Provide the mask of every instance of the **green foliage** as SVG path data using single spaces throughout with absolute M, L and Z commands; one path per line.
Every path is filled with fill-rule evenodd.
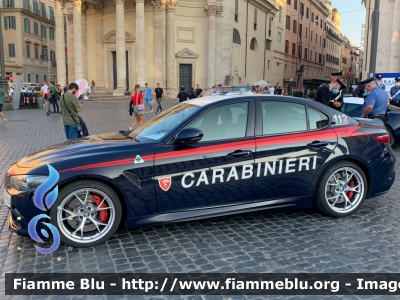
M 302 98 L 303 96 L 303 92 L 299 91 L 295 91 L 293 94 L 294 97 L 297 97 Z
M 315 92 L 310 92 L 308 96 L 308 98 L 314 99 L 315 97 Z

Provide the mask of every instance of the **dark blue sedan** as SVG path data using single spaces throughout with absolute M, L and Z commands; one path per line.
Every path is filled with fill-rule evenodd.
M 357 120 L 319 103 L 293 97 L 239 94 L 201 98 L 180 103 L 133 131 L 123 131 L 90 136 L 50 147 L 18 161 L 7 170 L 5 181 L 5 202 L 9 210 L 8 227 L 18 234 L 28 236 L 28 223 L 46 210 L 52 224 L 59 231 L 62 241 L 75 247 L 88 247 L 103 243 L 120 227 L 131 228 L 139 226 L 221 216 L 252 211 L 303 208 L 314 208 L 332 217 L 344 217 L 355 213 L 366 199 L 387 192 L 395 180 L 395 157 L 389 143 L 389 135 L 384 126 L 369 120 Z M 38 199 L 44 202 L 38 205 Z
M 385 123 L 387 129 L 390 135 L 392 147 L 396 140 L 400 142 L 400 107 L 395 106 L 393 105 L 389 105 L 390 114 L 389 119 Z M 343 106 L 342 111 L 348 115 L 354 117 L 360 117 L 362 113 L 362 107 L 364 103 L 364 99 L 356 97 L 345 97 Z

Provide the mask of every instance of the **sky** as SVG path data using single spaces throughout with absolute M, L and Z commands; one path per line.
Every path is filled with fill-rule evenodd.
M 342 19 L 341 26 L 341 32 L 349 38 L 352 44 L 356 46 L 360 46 L 361 38 L 361 25 L 365 23 L 365 7 L 361 4 L 361 0 L 332 0 L 332 6 L 338 10 L 340 14 Z

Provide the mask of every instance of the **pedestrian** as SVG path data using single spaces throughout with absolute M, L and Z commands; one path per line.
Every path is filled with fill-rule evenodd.
M 269 90 L 269 94 L 272 95 L 274 95 L 275 89 L 273 86 L 270 86 Z
M 137 123 L 140 126 L 144 125 L 143 124 L 143 115 L 145 107 L 144 104 L 144 100 L 143 96 L 141 92 L 141 86 L 137 83 L 134 88 L 134 93 L 131 98 L 129 111 L 131 116 L 133 113 L 135 117 L 135 120 L 129 128 L 129 130 L 133 130 L 133 128 Z
M 364 87 L 364 89 L 368 94 L 365 100 L 364 104 L 362 108 L 362 113 L 361 118 L 368 118 L 373 119 L 378 118 L 385 122 L 387 120 L 388 112 L 388 96 L 386 92 L 380 88 L 378 86 L 375 78 L 369 78 L 360 82 Z
M 189 99 L 193 99 L 197 98 L 195 91 L 193 87 L 191 87 L 191 89 L 188 95 L 189 97 Z
M 91 85 L 91 92 L 94 93 L 95 93 L 95 82 L 96 81 L 92 80 Z
M 62 98 L 60 102 L 61 109 L 66 113 L 62 114 L 64 127 L 65 132 L 67 140 L 70 140 L 78 138 L 77 124 L 76 124 L 79 119 L 79 115 L 78 113 L 81 109 L 82 104 L 79 103 L 75 95 L 78 90 L 79 90 L 79 86 L 75 83 L 68 84 L 67 92 L 63 94 Z
M 154 112 L 153 111 L 151 104 L 151 96 L 152 90 L 149 86 L 148 88 L 148 83 L 145 83 L 145 88 L 144 88 L 142 93 L 144 97 L 145 101 L 145 106 L 146 108 L 145 113 L 148 113 L 148 108 L 150 108 L 150 112 Z
M 309 91 L 306 87 L 303 92 L 303 97 L 304 99 L 308 99 Z
M 196 91 L 195 89 L 196 96 L 197 98 L 202 97 L 203 97 L 203 90 L 201 89 L 199 84 L 196 85 Z
M 378 87 L 385 91 L 386 88 L 382 81 L 383 80 L 383 76 L 382 75 L 378 75 L 376 78 L 376 80 Z
M 337 110 L 341 111 L 341 108 L 343 104 L 343 92 L 347 87 L 338 77 L 332 76 L 332 81 L 329 88 L 330 88 L 331 93 L 330 94 L 330 99 L 329 106 Z
M 54 113 L 59 113 L 59 108 L 58 99 L 59 101 L 58 95 L 58 91 L 56 87 L 54 82 L 52 81 L 50 81 L 50 85 L 49 94 L 50 92 L 49 99 L 51 104 L 52 102 L 53 108 Z
M 4 97 L 7 99 L 11 99 L 10 98 L 7 94 L 3 88 L 0 88 L 0 116 L 6 124 L 7 120 L 4 116 L 2 112 Z
M 48 86 L 44 81 L 41 88 L 42 97 L 45 98 L 48 93 Z
M 216 88 L 214 85 L 211 90 L 211 95 L 214 96 L 215 96 L 216 92 Z
M 156 85 L 157 87 L 155 88 L 156 100 L 158 105 L 157 107 L 156 114 L 163 112 L 161 104 L 163 98 L 165 102 L 165 95 L 163 90 L 160 86 L 160 83 L 157 83 Z
M 125 98 L 130 96 L 131 93 L 130 92 L 129 88 L 126 88 L 126 92 L 125 90 L 124 95 Z
M 59 99 L 61 98 L 62 90 L 59 84 L 56 85 L 57 89 L 57 92 Z
M 389 100 L 391 104 L 398 106 L 400 106 L 400 77 L 396 77 L 395 80 L 395 86 L 390 89 L 390 93 Z
M 187 100 L 189 100 L 189 96 L 188 95 L 185 91 L 185 87 L 183 86 L 182 85 L 180 93 L 178 94 L 176 99 L 177 101 L 177 103 L 183 102 Z
M 282 88 L 279 86 L 277 89 L 277 93 L 278 95 L 282 95 Z
M 268 87 L 264 87 L 263 94 L 268 94 L 269 92 Z

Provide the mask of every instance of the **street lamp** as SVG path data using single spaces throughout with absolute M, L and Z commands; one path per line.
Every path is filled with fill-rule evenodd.
M 5 74 L 5 69 L 4 50 L 3 41 L 2 28 L 2 24 L 1 22 L 2 18 L 1 13 L 2 9 L 0 9 L 0 74 L 0 87 L 1 89 L 2 87 L 7 94 L 8 89 L 7 84 L 7 80 Z

